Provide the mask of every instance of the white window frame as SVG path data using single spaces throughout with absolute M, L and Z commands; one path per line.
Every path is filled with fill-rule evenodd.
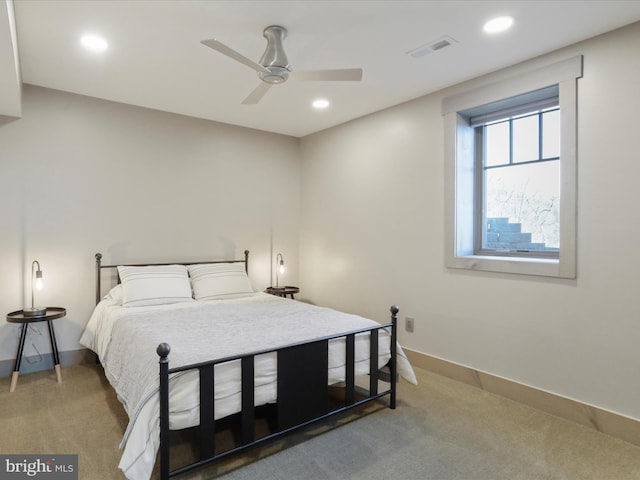
M 520 75 L 445 98 L 442 105 L 445 135 L 445 194 L 446 242 L 445 263 L 448 268 L 452 268 L 567 278 L 576 278 L 577 186 L 577 79 L 582 77 L 582 56 L 577 56 Z M 557 84 L 559 91 L 560 121 L 560 250 L 558 259 L 522 257 L 483 256 L 474 254 L 474 161 L 474 130 L 469 124 L 462 112 L 545 88 Z

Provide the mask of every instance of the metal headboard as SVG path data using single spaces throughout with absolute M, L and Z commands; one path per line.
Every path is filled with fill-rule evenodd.
M 117 271 L 117 266 L 153 266 L 176 265 L 187 265 L 221 263 L 245 263 L 245 271 L 248 275 L 249 250 L 244 250 L 244 259 L 240 260 L 235 259 L 229 260 L 220 260 L 177 262 L 147 263 L 137 264 L 128 264 L 104 265 L 101 263 L 102 259 L 102 253 L 95 253 L 96 267 L 96 304 L 98 304 L 102 298 L 101 291 L 101 275 L 102 271 L 111 269 Z

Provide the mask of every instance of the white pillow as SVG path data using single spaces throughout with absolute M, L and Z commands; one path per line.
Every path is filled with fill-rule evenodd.
M 122 305 L 128 307 L 158 305 L 192 301 L 192 294 L 187 271 L 185 265 L 168 265 L 166 266 L 148 266 L 144 267 L 122 266 L 117 267 L 123 288 L 123 296 Z
M 238 297 L 255 293 L 250 283 L 246 273 L 244 263 L 217 263 L 213 264 L 196 264 L 187 266 L 191 281 L 194 297 L 197 300 L 209 300 Z

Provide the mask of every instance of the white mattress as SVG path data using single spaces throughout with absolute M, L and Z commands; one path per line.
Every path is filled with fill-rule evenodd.
M 106 298 L 96 308 L 80 341 L 98 354 L 108 379 L 116 391 L 130 418 L 121 446 L 124 450 L 119 466 L 130 480 L 149 479 L 159 444 L 158 357 L 155 349 L 162 341 L 171 345 L 170 368 L 246 353 L 269 349 L 377 325 L 373 320 L 262 293 L 256 293 L 242 298 L 204 302 L 192 302 L 149 307 L 123 307 Z M 170 428 L 179 429 L 197 425 L 199 418 L 198 372 L 173 374 L 170 381 Z M 239 361 L 215 366 L 215 417 L 220 418 L 241 411 L 240 374 Z M 255 358 L 255 404 L 260 405 L 276 401 L 276 382 L 277 362 L 275 354 L 265 354 Z M 329 384 L 344 381 L 345 348 L 343 338 L 329 342 Z M 369 333 L 356 336 L 356 376 L 369 372 Z M 382 367 L 390 358 L 390 333 L 380 335 L 378 367 Z M 415 384 L 415 375 L 399 347 L 398 372 L 409 381 Z

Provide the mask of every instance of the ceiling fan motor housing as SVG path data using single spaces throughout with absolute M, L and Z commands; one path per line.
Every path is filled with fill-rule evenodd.
M 287 31 L 284 27 L 274 25 L 264 28 L 263 35 L 267 40 L 267 47 L 260 60 L 260 64 L 266 68 L 271 73 L 262 72 L 258 72 L 260 79 L 268 83 L 277 84 L 285 82 L 288 78 L 290 72 L 289 67 L 289 63 L 283 47 L 283 41 L 286 37 Z

